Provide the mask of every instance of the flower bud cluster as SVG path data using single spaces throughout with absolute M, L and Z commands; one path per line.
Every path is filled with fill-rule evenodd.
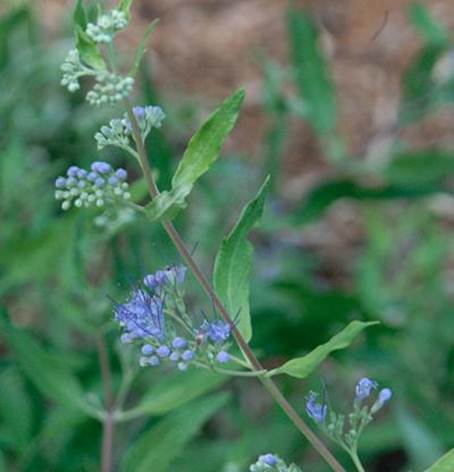
M 393 394 L 389 388 L 385 388 L 379 391 L 377 396 L 374 402 L 365 403 L 371 396 L 372 392 L 378 388 L 378 382 L 365 378 L 361 378 L 358 382 L 355 388 L 355 395 L 353 403 L 353 411 L 347 415 L 337 413 L 331 409 L 328 416 L 328 405 L 324 402 L 317 402 L 317 393 L 311 391 L 307 397 L 306 406 L 306 412 L 319 426 L 325 434 L 344 448 L 349 451 L 356 451 L 358 439 L 361 433 L 364 429 L 373 419 L 373 415 L 380 410 Z
M 105 162 L 99 161 L 92 163 L 90 172 L 73 165 L 69 168 L 65 177 L 61 176 L 56 179 L 55 184 L 55 199 L 63 201 L 61 206 L 63 210 L 68 210 L 73 203 L 75 207 L 88 207 L 92 206 L 103 207 L 105 203 L 114 199 L 130 199 L 130 194 L 128 191 L 129 187 L 126 181 L 127 177 L 127 172 L 121 168 L 114 170 L 111 165 Z
M 289 466 L 278 456 L 274 454 L 268 453 L 260 456 L 256 462 L 249 467 L 249 472 L 301 472 L 301 469 L 294 464 L 292 464 Z
M 107 127 L 106 125 L 101 127 L 100 131 L 95 134 L 95 138 L 97 145 L 98 151 L 109 145 L 116 146 L 121 148 L 128 147 L 130 143 L 129 135 L 126 133 L 126 129 L 123 120 L 117 119 L 112 119 Z
M 225 363 L 230 361 L 230 356 L 226 349 L 230 336 L 230 326 L 220 320 L 214 321 L 205 320 L 199 325 L 195 324 L 186 312 L 183 298 L 184 294 L 183 285 L 187 268 L 180 266 L 167 268 L 145 276 L 142 283 L 134 288 L 125 303 L 114 305 L 114 317 L 122 329 L 121 342 L 126 343 L 138 343 L 141 348 L 141 356 L 138 363 L 142 366 L 157 366 L 164 363 L 172 364 L 181 370 L 186 370 L 190 364 L 201 364 L 208 366 L 218 363 Z
M 111 72 L 99 72 L 96 76 L 96 83 L 90 92 L 89 91 L 86 97 L 87 101 L 92 105 L 99 106 L 105 104 L 113 104 L 122 100 L 128 96 L 132 89 L 134 84 L 134 79 L 128 76 L 124 77 Z
M 89 69 L 84 66 L 81 62 L 80 55 L 77 49 L 73 49 L 69 51 L 69 52 L 60 68 L 63 73 L 61 81 L 61 85 L 67 88 L 69 92 L 74 92 L 80 89 L 79 81 L 78 79 L 82 76 L 91 73 Z
M 115 33 L 127 27 L 128 23 L 125 13 L 117 9 L 114 9 L 107 13 L 101 14 L 98 18 L 96 24 L 88 23 L 86 30 L 87 35 L 96 43 L 110 43 L 114 37 Z
M 162 109 L 158 106 L 137 106 L 132 109 L 137 120 L 143 140 L 147 137 L 152 128 L 160 128 L 165 117 L 165 114 Z M 129 120 L 127 115 L 125 115 L 123 121 L 125 127 L 128 133 L 132 133 L 132 126 Z

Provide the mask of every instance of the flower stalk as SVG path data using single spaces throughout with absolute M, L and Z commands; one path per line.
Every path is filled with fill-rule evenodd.
M 260 374 L 265 370 L 236 326 L 231 317 L 187 248 L 183 240 L 172 223 L 168 221 L 163 221 L 162 225 L 183 259 L 205 292 L 224 321 L 231 327 L 231 331 L 237 343 L 254 372 L 265 388 L 296 427 L 319 453 L 335 472 L 346 472 L 343 467 L 301 417 L 284 396 L 273 380 Z M 140 127 L 129 100 L 124 99 L 124 103 L 131 126 L 131 130 L 137 151 L 139 163 L 145 178 L 148 190 L 152 199 L 159 195 L 159 190 L 154 180 L 141 134 Z

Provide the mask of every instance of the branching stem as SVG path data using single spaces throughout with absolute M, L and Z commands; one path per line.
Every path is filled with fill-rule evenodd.
M 241 350 L 251 365 L 253 371 L 261 371 L 265 370 L 232 320 L 226 309 L 197 264 L 181 237 L 171 222 L 163 221 L 162 225 L 183 259 L 225 322 L 229 324 L 233 335 Z M 334 472 L 346 472 L 342 466 L 291 405 L 274 382 L 274 381 L 259 374 L 259 379 L 265 388 L 297 428 L 331 467 Z M 132 134 L 136 145 L 140 163 L 151 198 L 158 197 L 159 191 L 153 177 L 140 131 L 139 125 L 135 116 L 131 105 L 128 100 L 124 100 L 127 114 L 132 126 Z

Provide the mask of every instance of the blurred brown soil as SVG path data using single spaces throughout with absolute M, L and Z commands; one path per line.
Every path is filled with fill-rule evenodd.
M 159 92 L 169 98 L 188 97 L 208 110 L 238 87 L 246 87 L 247 97 L 240 121 L 228 145 L 231 149 L 259 160 L 268 123 L 262 107 L 262 91 L 263 77 L 259 57 L 264 54 L 285 67 L 288 63 L 288 47 L 285 17 L 288 4 L 287 0 L 135 0 L 134 27 L 127 31 L 126 46 L 135 45 L 149 21 L 159 17 L 159 25 L 153 36 L 149 55 Z M 310 10 L 320 25 L 322 46 L 329 61 L 336 85 L 339 108 L 339 127 L 352 154 L 361 159 L 381 159 L 386 152 L 386 138 L 396 119 L 402 73 L 421 44 L 408 19 L 409 0 L 295 0 L 296 5 Z M 310 128 L 296 118 L 291 125 L 285 152 L 283 195 L 290 200 L 298 200 L 318 181 L 324 178 L 330 170 Z M 305 244 L 321 248 L 333 267 L 346 267 L 338 248 L 352 245 L 361 238 L 361 231 L 355 224 L 355 211 L 347 204 L 335 205 L 318 227 L 305 231 Z M 400 137 L 415 147 L 454 145 L 454 116 L 451 112 L 439 114 L 400 132 Z M 73 2 L 67 0 L 40 0 L 43 20 L 50 31 L 56 32 L 56 16 L 67 13 Z M 454 24 L 454 0 L 426 0 L 426 4 L 436 18 L 440 20 L 452 31 Z
M 126 42 L 135 44 L 149 21 L 160 17 L 159 26 L 154 34 L 149 55 L 152 61 L 155 79 L 161 93 L 171 96 L 188 96 L 209 107 L 239 87 L 246 87 L 247 99 L 241 120 L 230 146 L 255 157 L 260 151 L 267 122 L 261 107 L 262 87 L 262 73 L 259 58 L 261 53 L 284 65 L 289 64 L 285 18 L 288 2 L 284 0 L 135 0 L 134 28 L 129 29 Z M 395 121 L 402 73 L 420 43 L 407 18 L 408 0 L 298 0 L 295 5 L 311 10 L 321 27 L 323 45 L 336 81 L 340 113 L 340 130 L 347 139 L 351 153 L 363 157 L 374 150 L 376 138 Z M 294 125 L 287 151 L 286 166 L 292 175 L 323 171 L 323 160 L 310 130 L 299 121 Z M 453 116 L 440 116 L 405 132 L 404 137 L 419 147 L 429 143 L 448 144 L 452 139 Z M 70 9 L 73 2 L 69 0 L 39 0 L 41 16 L 50 31 L 54 31 L 58 22 L 56 18 Z M 454 2 L 449 0 L 430 0 L 425 2 L 435 16 L 450 28 L 454 28 Z

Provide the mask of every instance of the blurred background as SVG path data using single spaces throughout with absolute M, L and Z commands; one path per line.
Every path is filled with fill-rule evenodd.
M 159 187 L 165 189 L 190 136 L 220 101 L 240 86 L 248 93 L 240 119 L 218 163 L 191 194 L 189 208 L 175 222 L 208 275 L 221 240 L 267 174 L 272 174 L 272 189 L 261 227 L 252 234 L 255 250 L 251 300 L 254 329 L 253 346 L 268 368 L 317 347 L 353 319 L 380 320 L 381 326 L 368 329 L 350 348 L 332 356 L 306 382 L 280 378 L 282 388 L 303 415 L 306 392 L 325 384 L 333 404 L 348 411 L 356 381 L 366 375 L 393 389 L 393 401 L 363 435 L 360 449 L 367 471 L 423 471 L 454 443 L 454 238 L 454 108 L 454 2 L 447 0 L 412 3 L 406 0 L 320 0 L 316 1 L 242 0 L 135 0 L 131 27 L 118 40 L 127 61 L 150 20 L 160 18 L 140 74 L 135 102 L 162 105 L 167 115 L 164 127 L 148 141 L 150 156 L 159 173 Z M 118 344 L 109 296 L 122 300 L 135 278 L 180 260 L 160 228 L 123 214 L 109 227 L 94 224 L 95 211 L 61 211 L 53 196 L 53 180 L 72 164 L 88 167 L 98 156 L 93 136 L 101 124 L 123 113 L 121 109 L 90 109 L 82 92 L 71 96 L 60 85 L 60 64 L 71 45 L 71 0 L 0 1 L 0 471 L 97 471 L 102 430 L 97 413 L 105 399 L 99 359 L 109 358 L 114 390 L 132 384 L 125 405 L 130 415 L 115 427 L 114 458 L 116 471 L 243 472 L 258 454 L 272 451 L 315 472 L 327 469 L 254 380 L 230 380 L 192 371 L 183 374 L 149 369 L 137 372 L 137 352 Z M 135 164 L 117 151 L 107 150 L 101 158 L 127 168 L 132 178 L 140 176 Z M 193 281 L 188 295 L 194 311 L 211 309 Z M 136 200 L 146 199 L 140 180 L 134 190 Z M 350 471 L 349 461 L 341 451 L 335 451 Z

